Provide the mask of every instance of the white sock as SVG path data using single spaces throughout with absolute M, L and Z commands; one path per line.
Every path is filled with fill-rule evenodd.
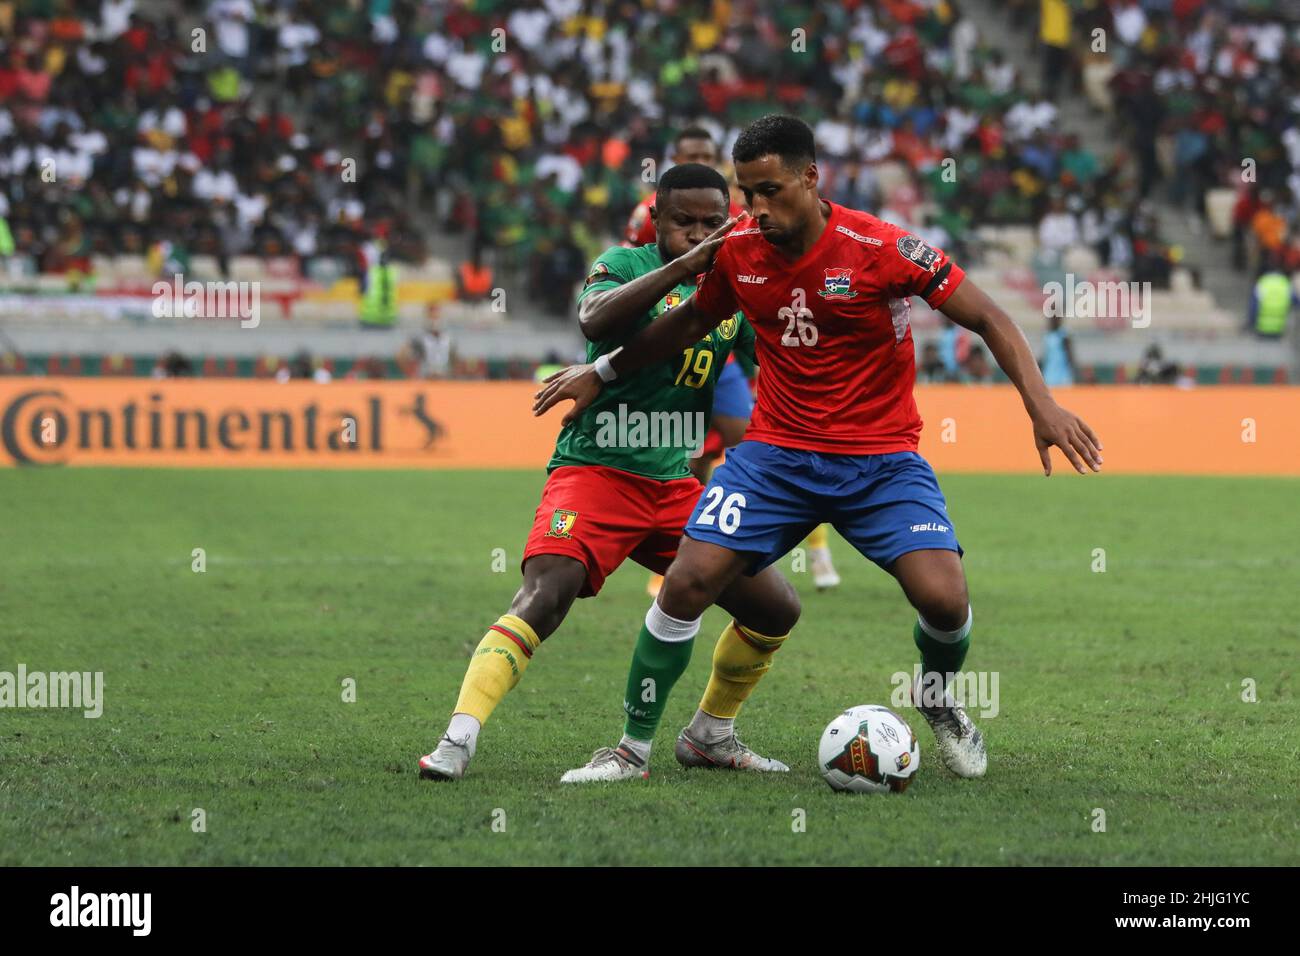
M 652 745 L 652 741 L 637 740 L 624 735 L 620 741 L 619 746 L 637 757 L 644 764 L 648 763 Z
M 445 734 L 450 739 L 467 747 L 470 757 L 474 756 L 476 750 L 477 738 L 481 728 L 481 724 L 478 719 L 468 714 L 456 713 L 451 718 Z
M 702 743 L 709 744 L 719 743 L 729 738 L 734 732 L 734 718 L 715 717 L 698 708 L 688 728 L 693 736 Z

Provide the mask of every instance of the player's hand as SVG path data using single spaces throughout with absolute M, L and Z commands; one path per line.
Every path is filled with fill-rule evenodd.
M 540 416 L 560 401 L 571 398 L 574 403 L 562 420 L 562 425 L 568 425 L 575 421 L 600 393 L 603 383 L 592 364 L 581 364 L 567 367 L 543 379 L 544 388 L 535 393 L 534 416 Z
M 676 261 L 691 279 L 711 270 L 714 259 L 726 236 L 739 220 L 735 217 L 727 219 L 721 227 Z
M 1103 445 L 1091 428 L 1079 417 L 1053 401 L 1048 407 L 1031 411 L 1035 441 L 1046 476 L 1050 476 L 1052 467 L 1049 449 L 1052 445 L 1058 447 L 1079 473 L 1086 474 L 1085 462 L 1094 472 L 1100 471 L 1103 459 L 1100 454 Z

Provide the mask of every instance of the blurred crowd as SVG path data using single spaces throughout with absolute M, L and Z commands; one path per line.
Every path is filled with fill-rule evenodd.
M 18 248 L 47 272 L 84 268 L 89 254 L 143 252 L 161 242 L 166 257 L 243 254 L 360 258 L 363 242 L 381 235 L 395 261 L 421 259 L 431 232 L 459 234 L 471 257 L 487 253 L 555 311 L 568 306 L 563 290 L 622 228 L 629 211 L 651 186 L 676 128 L 701 121 L 728 151 L 745 123 L 776 107 L 798 112 L 816 128 L 825 190 L 829 198 L 892 218 L 963 256 L 975 223 L 1040 223 L 1052 210 L 1077 217 L 1076 236 L 1120 269 L 1137 265 L 1146 223 L 1134 208 L 1146 183 L 1102 163 L 1090 146 L 1055 131 L 1056 108 L 983 41 L 976 24 L 957 0 L 889 0 L 800 5 L 758 0 L 510 0 L 181 0 L 144 9 L 134 0 L 0 0 L 0 208 Z M 1052 245 L 1072 239 L 1069 231 L 1048 229 L 1042 235 Z
M 1179 258 L 1148 203 L 1157 190 L 1198 211 L 1216 185 L 1237 190 L 1232 215 L 1240 266 L 1299 266 L 1300 57 L 1293 0 L 1006 0 L 1007 22 L 1037 40 L 1043 76 L 1025 77 L 986 41 L 994 23 L 977 23 L 961 0 L 840 0 L 832 5 L 736 0 L 130 0 L 0 0 L 0 255 L 42 272 L 84 273 L 93 255 L 149 254 L 151 267 L 165 274 L 203 253 L 223 265 L 239 254 L 289 257 L 307 275 L 324 259 L 364 277 L 380 247 L 393 262 L 422 262 L 432 250 L 455 262 L 459 296 L 482 300 L 499 280 L 524 284 L 532 302 L 563 316 L 587 263 L 621 236 L 629 214 L 667 162 L 674 133 L 688 125 L 704 125 L 726 155 L 744 124 L 780 108 L 807 118 L 816 133 L 824 194 L 898 222 L 968 262 L 979 258 L 976 226 L 1019 223 L 1035 228 L 1040 256 L 1050 262 L 1081 246 L 1126 278 L 1166 285 Z M 1112 160 L 1058 128 L 1055 99 L 1068 83 L 1110 112 L 1123 147 Z M 1095 50 L 1094 29 L 1104 31 L 1104 53 Z
M 1156 224 L 1137 208 L 1137 180 L 1120 165 L 1106 165 L 1088 145 L 1056 131 L 1057 106 L 1029 89 L 1012 64 L 987 45 L 961 3 L 890 0 L 807 6 L 743 0 L 690 4 L 620 0 L 520 0 L 503 17 L 464 15 L 436 45 L 445 73 L 454 140 L 470 147 L 452 151 L 433 185 L 442 191 L 441 204 L 475 239 L 524 272 L 542 300 L 615 235 L 665 159 L 673 133 L 688 124 L 703 125 L 722 144 L 724 157 L 744 124 L 775 108 L 795 112 L 815 127 L 824 194 L 838 202 L 878 213 L 969 259 L 972 229 L 978 224 L 1039 223 L 1052 209 L 1082 217 L 1075 235 L 1045 234 L 1053 250 L 1084 241 L 1118 271 L 1147 268 Z M 499 20 L 513 45 L 495 55 L 480 41 Z M 467 124 L 456 118 L 463 101 L 478 107 Z
M 426 256 L 426 226 L 407 202 L 406 177 L 413 155 L 434 131 L 418 109 L 421 98 L 402 82 L 405 52 L 376 38 L 375 18 L 365 5 L 298 0 L 286 3 L 219 0 L 205 4 L 187 0 L 145 6 L 133 0 L 0 0 L 0 212 L 16 254 L 42 272 L 84 272 L 91 256 L 157 252 L 182 267 L 191 254 L 210 254 L 223 263 L 237 254 L 296 257 L 305 267 L 315 256 L 361 261 L 363 244 L 380 236 L 398 261 L 420 261 Z
M 1292 273 L 1300 268 L 1300 4 L 1293 0 L 1007 0 L 1007 22 L 1037 32 L 1045 89 L 1056 89 L 1067 83 L 1081 91 L 1095 107 L 1107 113 L 1138 171 L 1135 196 L 1141 201 L 1156 195 L 1201 217 L 1223 216 L 1221 232 L 1233 235 L 1233 264 L 1253 274 L 1270 265 Z

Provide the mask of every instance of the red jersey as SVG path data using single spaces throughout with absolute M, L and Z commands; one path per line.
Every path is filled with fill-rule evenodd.
M 656 231 L 648 211 L 654 203 L 656 193 L 651 192 L 634 209 L 629 219 L 625 232 L 625 243 L 632 246 L 639 246 L 656 242 Z M 736 218 L 744 213 L 744 207 L 729 201 L 728 218 Z
M 922 424 L 912 393 L 915 379 L 914 347 L 910 327 L 910 296 L 918 295 L 934 308 L 942 307 L 966 274 L 942 252 L 896 226 L 868 214 L 830 203 L 831 216 L 820 238 L 797 260 L 791 263 L 764 239 L 752 220 L 739 224 L 722 243 L 711 271 L 700 278 L 695 297 L 704 313 L 724 317 L 742 310 L 756 330 L 759 374 L 756 407 L 745 437 L 783 447 L 855 456 L 917 450 Z

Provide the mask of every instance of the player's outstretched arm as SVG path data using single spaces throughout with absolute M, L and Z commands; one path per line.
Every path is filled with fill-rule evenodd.
M 731 218 L 692 250 L 659 268 L 614 288 L 593 293 L 583 298 L 578 313 L 580 329 L 589 341 L 598 342 L 623 335 L 667 294 L 683 283 L 693 281 L 696 276 L 709 269 L 717 249 L 736 222 L 736 218 Z
M 1050 476 L 1052 468 L 1049 448 L 1054 445 L 1060 449 L 1080 474 L 1086 473 L 1085 463 L 1094 471 L 1101 471 L 1101 441 L 1085 421 L 1055 402 L 1050 394 L 1024 334 L 1005 312 L 967 276 L 941 307 L 941 312 L 956 323 L 981 336 L 999 365 L 1018 390 L 1033 424 L 1034 439 L 1046 475 Z
M 696 307 L 696 296 L 692 295 L 645 327 L 622 348 L 600 358 L 594 363 L 569 366 L 545 379 L 541 390 L 535 393 L 534 414 L 539 416 L 561 401 L 571 398 L 575 403 L 563 418 L 563 424 L 570 424 L 595 400 L 605 382 L 634 373 L 644 367 L 671 358 L 699 341 L 728 316 L 708 316 Z

